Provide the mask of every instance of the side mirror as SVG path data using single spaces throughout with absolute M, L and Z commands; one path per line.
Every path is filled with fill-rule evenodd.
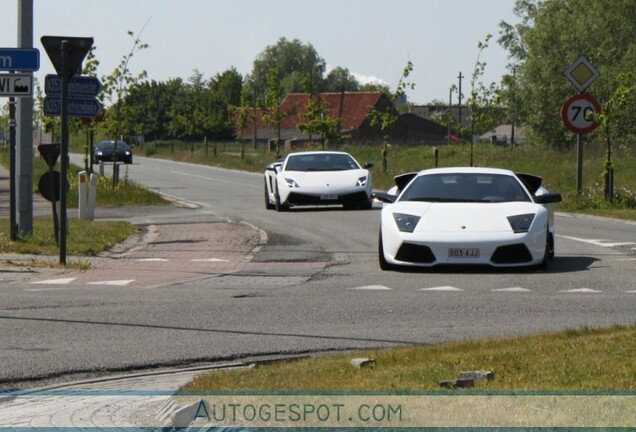
M 363 166 L 364 169 L 369 169 L 374 167 L 374 164 L 370 162 L 366 162 Z
M 384 203 L 393 203 L 397 200 L 397 195 L 390 194 L 385 192 L 375 192 L 371 194 L 373 198 Z
M 534 196 L 534 201 L 539 204 L 546 204 L 560 202 L 562 201 L 562 197 L 560 193 L 547 193 L 542 195 L 536 196 Z

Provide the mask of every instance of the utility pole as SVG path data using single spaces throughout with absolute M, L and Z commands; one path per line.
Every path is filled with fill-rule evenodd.
M 16 115 L 16 166 L 15 176 L 16 190 L 16 224 L 20 235 L 31 235 L 33 228 L 33 161 L 34 157 L 33 146 L 33 96 L 17 98 Z M 33 0 L 18 0 L 18 48 L 33 48 Z
M 458 117 L 459 131 L 460 138 L 461 138 L 462 116 L 462 80 L 464 77 L 460 70 L 458 77 L 459 82 L 458 93 L 459 102 L 458 103 L 459 113 Z

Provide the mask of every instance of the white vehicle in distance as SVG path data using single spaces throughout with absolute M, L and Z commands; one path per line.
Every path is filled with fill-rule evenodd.
M 542 178 L 527 174 L 516 174 L 512 171 L 492 168 L 458 167 L 432 169 L 396 176 L 396 186 L 386 193 L 376 192 L 373 196 L 383 203 L 378 248 L 380 266 L 384 271 L 402 267 L 432 267 L 438 265 L 487 265 L 495 267 L 519 267 L 526 266 L 545 267 L 550 259 L 554 257 L 554 231 L 553 204 L 561 201 L 561 194 L 549 192 L 541 186 Z
M 341 205 L 346 209 L 358 208 L 363 209 L 370 209 L 373 203 L 372 192 L 372 178 L 369 169 L 373 167 L 373 163 L 367 163 L 361 166 L 351 155 L 345 152 L 331 151 L 310 151 L 291 153 L 281 160 L 267 165 L 264 175 L 264 199 L 266 208 L 283 211 L 295 206 Z

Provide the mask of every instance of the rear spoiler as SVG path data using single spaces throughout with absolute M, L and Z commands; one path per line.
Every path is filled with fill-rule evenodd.
M 410 173 L 406 173 L 398 175 L 394 177 L 394 181 L 398 189 L 398 193 L 395 195 L 399 194 L 408 183 L 419 173 L 417 172 L 408 172 Z
M 514 173 L 519 178 L 529 191 L 534 196 L 538 190 L 541 186 L 542 182 L 542 178 L 538 176 L 530 174 L 522 173 Z

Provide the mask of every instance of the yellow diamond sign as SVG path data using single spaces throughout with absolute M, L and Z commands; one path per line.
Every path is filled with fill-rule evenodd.
M 581 92 L 585 91 L 600 75 L 599 71 L 591 65 L 589 61 L 585 56 L 581 56 L 566 69 L 564 73 L 565 77 Z

